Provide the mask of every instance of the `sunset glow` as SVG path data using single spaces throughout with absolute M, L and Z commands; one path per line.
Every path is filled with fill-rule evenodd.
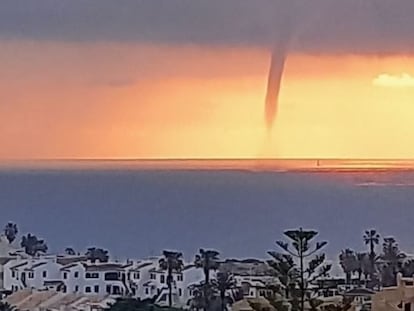
M 259 157 L 308 158 L 409 158 L 414 156 L 414 124 L 412 120 L 414 87 L 377 87 L 398 85 L 412 86 L 413 74 L 408 71 L 414 67 L 414 56 L 398 56 L 378 57 L 372 56 L 291 54 L 288 59 L 282 88 L 278 118 L 271 134 L 266 130 L 263 107 L 269 58 L 268 51 L 260 49 L 126 44 L 122 43 L 69 43 L 18 41 L 2 40 L 0 44 L 0 55 L 3 65 L 0 81 L 0 124 L 1 158 L 251 158 Z

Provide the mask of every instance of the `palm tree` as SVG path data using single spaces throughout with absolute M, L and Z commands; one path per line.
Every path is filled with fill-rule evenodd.
M 356 254 L 358 265 L 357 271 L 358 275 L 358 286 L 361 286 L 361 281 L 364 269 L 364 260 L 366 256 L 366 254 L 364 253 L 359 253 L 361 252 L 357 253 Z
M 406 255 L 400 251 L 398 244 L 395 239 L 396 238 L 390 237 L 385 237 L 383 243 L 383 254 L 381 255 L 381 259 L 392 265 L 396 270 L 398 269 L 402 260 L 402 259 L 406 258 Z
M 365 244 L 370 246 L 369 247 L 370 255 L 375 257 L 375 246 L 379 244 L 380 236 L 375 229 L 371 229 L 366 231 L 363 237 Z
M 359 266 L 357 256 L 353 250 L 349 249 L 344 249 L 346 250 L 342 250 L 339 256 L 339 258 L 340 264 L 346 276 L 346 283 L 348 284 L 350 283 L 352 274 L 357 271 Z
M 28 255 L 35 256 L 39 254 L 40 253 L 46 253 L 48 249 L 47 245 L 46 244 L 43 240 L 38 239 L 36 236 L 29 233 L 27 236 L 23 236 L 20 244 L 25 250 L 25 251 Z
M 357 261 L 357 270 L 356 270 L 358 274 L 358 285 L 361 286 L 362 275 L 364 278 L 365 284 L 367 281 L 369 276 L 373 275 L 373 274 L 375 270 L 373 272 L 370 257 L 368 253 L 362 253 L 364 252 L 360 253 L 356 253 Z
M 393 237 L 384 238 L 383 245 L 383 252 L 379 258 L 382 262 L 381 271 L 381 280 L 383 286 L 392 286 L 396 285 L 395 283 L 397 274 L 401 269 L 403 264 L 403 260 L 407 257 L 405 254 L 401 252 L 396 241 Z
M 4 231 L 4 233 L 6 237 L 10 244 L 15 240 L 18 232 L 18 228 L 16 224 L 11 222 L 10 222 L 5 226 Z
M 210 270 L 217 270 L 219 266 L 219 252 L 212 250 L 208 250 L 200 249 L 198 254 L 195 257 L 194 265 L 198 268 L 204 269 L 203 270 L 205 278 L 203 289 L 205 308 L 207 311 L 209 308 L 209 296 L 210 289 L 209 291 L 210 285 Z
M 0 311 L 18 311 L 16 307 L 12 305 L 11 305 L 7 302 L 0 301 Z
M 182 258 L 182 253 L 178 252 L 164 250 L 163 252 L 163 256 L 164 257 L 159 260 L 159 265 L 161 269 L 167 271 L 167 284 L 169 292 L 168 295 L 168 300 L 169 306 L 171 309 L 172 305 L 172 291 L 173 277 L 173 273 L 181 273 L 182 270 L 184 266 Z
M 85 254 L 88 260 L 89 260 L 94 263 L 98 261 L 101 262 L 108 262 L 109 260 L 109 258 L 108 251 L 101 248 L 91 247 L 92 248 L 88 248 L 86 253 Z
M 215 283 L 217 283 L 215 285 L 220 295 L 221 309 L 221 311 L 225 311 L 227 309 L 226 304 L 226 291 L 235 288 L 236 284 L 235 280 L 232 274 L 228 272 L 219 272 L 217 275 L 217 279 Z
M 376 255 L 375 250 L 375 246 L 379 244 L 380 238 L 380 236 L 375 229 L 365 231 L 363 238 L 366 245 L 369 245 L 369 255 L 371 266 L 372 273 L 371 278 L 373 278 L 375 271 L 375 261 Z

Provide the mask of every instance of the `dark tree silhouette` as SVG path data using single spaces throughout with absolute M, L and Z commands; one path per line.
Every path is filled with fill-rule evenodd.
M 161 307 L 156 305 L 153 299 L 147 299 L 143 300 L 130 298 L 118 298 L 115 303 L 111 305 L 104 310 L 111 311 L 178 311 L 182 309 L 171 308 L 169 307 Z
M 315 303 L 310 297 L 307 297 L 309 284 L 315 282 L 322 277 L 327 275 L 331 268 L 331 265 L 325 265 L 325 254 L 317 254 L 328 242 L 316 242 L 314 246 L 311 245 L 311 241 L 317 236 L 318 232 L 311 230 L 304 230 L 300 228 L 298 229 L 285 231 L 284 234 L 289 240 L 291 245 L 288 243 L 281 241 L 277 241 L 276 244 L 284 251 L 286 256 L 291 256 L 299 261 L 297 269 L 299 272 L 298 284 L 299 290 L 300 311 L 304 311 L 305 305 L 305 299 L 307 299 L 310 304 Z M 275 258 L 276 252 L 269 252 L 270 255 Z M 308 262 L 305 268 L 305 259 L 312 257 Z
M 353 250 L 349 249 L 344 249 L 346 250 L 342 250 L 339 256 L 339 261 L 342 268 L 346 276 L 346 283 L 350 285 L 352 275 L 354 272 L 358 272 L 359 264 L 358 260 L 357 255 Z
M 221 309 L 221 311 L 226 311 L 227 309 L 226 292 L 235 288 L 236 287 L 236 283 L 234 278 L 232 274 L 228 272 L 219 272 L 217 275 L 217 279 L 214 283 L 214 285 L 219 293 L 220 297 Z
M 173 273 L 181 273 L 182 269 L 183 269 L 184 265 L 182 258 L 182 253 L 178 252 L 164 250 L 163 252 L 163 256 L 164 257 L 159 260 L 159 265 L 161 269 L 167 271 L 167 284 L 169 293 L 168 294 L 168 302 L 170 308 L 172 305 L 172 293 L 173 277 Z
M 4 229 L 4 233 L 6 237 L 10 244 L 16 239 L 18 232 L 18 228 L 16 224 L 12 222 L 8 222 Z
M 91 247 L 92 248 L 88 248 L 86 254 L 85 252 L 85 256 L 87 257 L 87 259 L 94 263 L 99 262 L 108 262 L 109 260 L 109 256 L 108 251 L 101 248 Z
M 35 256 L 39 254 L 40 253 L 46 253 L 48 249 L 47 245 L 46 244 L 43 240 L 38 239 L 36 236 L 29 233 L 25 236 L 22 237 L 21 244 L 20 244 L 25 250 L 25 251 L 28 255 Z
M 380 236 L 375 229 L 369 229 L 371 230 L 366 230 L 363 239 L 366 245 L 368 245 L 369 249 L 369 257 L 371 265 L 371 273 L 370 278 L 371 276 L 371 281 L 374 281 L 376 271 L 375 266 L 376 255 L 375 250 L 376 245 L 378 245 L 380 240 Z
M 403 266 L 403 262 L 406 257 L 406 255 L 400 251 L 398 244 L 394 237 L 387 237 L 383 239 L 383 248 L 382 253 L 378 259 L 381 273 L 381 285 L 387 287 L 396 285 L 396 279 L 397 273 L 401 272 Z
M 199 253 L 195 257 L 194 263 L 197 268 L 203 269 L 204 275 L 205 276 L 204 285 L 202 289 L 204 299 L 205 309 L 208 310 L 209 308 L 210 300 L 211 296 L 212 288 L 210 280 L 210 271 L 219 269 L 219 252 L 212 250 L 208 250 L 200 249 Z
M 11 305 L 7 302 L 0 301 L 0 311 L 18 311 L 16 307 L 12 305 Z
M 273 251 L 267 252 L 273 259 L 268 261 L 269 266 L 275 270 L 277 276 L 285 291 L 284 295 L 288 300 L 293 296 L 294 292 L 299 281 L 300 273 L 294 260 L 292 256 L 288 254 L 283 254 Z
M 76 253 L 74 249 L 70 247 L 67 247 L 64 252 L 66 255 L 72 256 L 76 255 Z
M 401 271 L 403 275 L 403 276 L 408 277 L 412 277 L 414 274 L 414 260 L 405 260 L 403 264 L 402 263 Z

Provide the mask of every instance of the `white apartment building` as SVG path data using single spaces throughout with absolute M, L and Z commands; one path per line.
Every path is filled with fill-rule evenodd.
M 159 268 L 159 263 L 158 265 L 159 258 L 152 258 L 152 259 L 141 261 L 128 267 L 129 277 L 128 279 L 133 296 L 144 299 L 156 296 L 157 297 L 157 303 L 161 305 L 168 304 L 168 296 L 167 273 Z M 176 305 L 184 305 L 188 298 L 185 294 L 186 284 L 184 280 L 184 271 L 181 273 L 173 273 L 173 284 L 172 288 L 173 302 Z
M 107 295 L 116 296 L 123 296 L 130 295 L 130 289 L 127 283 L 127 278 L 126 265 L 118 263 L 101 263 L 81 262 L 77 262 L 60 267 L 60 276 L 59 280 L 63 281 L 65 291 L 71 293 L 81 293 L 86 295 L 90 294 L 103 296 Z
M 3 280 L 4 289 L 9 292 L 14 292 L 25 289 L 50 290 L 71 294 L 103 296 L 126 296 L 144 299 L 157 297 L 157 303 L 161 305 L 168 305 L 167 273 L 159 268 L 159 257 L 141 261 L 118 263 L 120 262 L 95 263 L 85 260 L 87 258 L 76 256 L 43 256 L 36 258 L 19 258 L 11 259 L 4 265 Z M 194 285 L 200 284 L 204 279 L 203 271 L 190 264 L 186 266 L 181 273 L 174 273 L 172 292 L 174 305 L 181 306 L 188 305 L 193 293 L 191 289 Z M 216 274 L 212 273 L 212 278 Z
M 11 291 L 15 291 L 27 288 L 38 288 L 38 289 L 46 287 L 51 281 L 60 281 L 60 270 L 61 266 L 56 262 L 56 258 L 52 257 L 38 258 L 40 259 L 35 258 L 27 259 L 22 258 L 11 260 L 4 265 L 3 280 L 3 284 L 4 290 Z
M 22 290 L 47 290 L 67 294 L 115 298 L 124 296 L 144 299 L 156 297 L 156 303 L 160 305 L 168 305 L 167 272 L 159 268 L 159 257 L 141 260 L 122 262 L 93 263 L 82 256 L 43 256 L 34 258 L 16 258 L 8 260 L 3 267 L 3 284 L 5 291 L 14 292 Z M 179 273 L 174 273 L 172 291 L 173 305 L 177 307 L 184 307 L 189 306 L 198 286 L 203 283 L 205 277 L 202 269 L 197 268 L 191 263 L 185 265 L 183 270 Z M 245 297 L 252 298 L 264 297 L 269 293 L 266 284 L 271 281 L 269 277 L 259 276 L 255 277 L 235 276 L 237 287 L 243 291 Z M 211 270 L 210 279 L 216 278 L 216 272 Z
M 23 253 L 16 245 L 16 243 L 14 243 L 10 244 L 6 237 L 4 235 L 0 235 L 0 292 L 4 291 L 3 281 L 4 277 L 4 266 L 11 260 L 12 260 L 23 257 L 29 257 Z

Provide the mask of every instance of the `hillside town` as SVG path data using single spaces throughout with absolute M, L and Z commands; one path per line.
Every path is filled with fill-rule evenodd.
M 414 257 L 399 250 L 396 240 L 390 237 L 382 237 L 374 230 L 367 230 L 362 239 L 367 249 L 364 253 L 345 248 L 334 261 L 328 261 L 323 253 L 326 241 L 316 241 L 318 232 L 311 230 L 298 229 L 286 231 L 284 238 L 276 242 L 275 251 L 268 252 L 267 259 L 222 259 L 218 251 L 201 249 L 192 261 L 186 262 L 179 251 L 160 250 L 160 256 L 120 261 L 111 259 L 107 250 L 94 247 L 89 248 L 83 254 L 68 248 L 61 254 L 50 254 L 46 243 L 30 233 L 18 239 L 18 226 L 8 222 L 0 239 L 0 289 L 2 297 L 1 310 L 91 311 L 96 310 L 130 310 L 162 308 L 189 310 L 245 311 L 312 310 L 328 311 L 339 310 L 365 311 L 414 310 Z

